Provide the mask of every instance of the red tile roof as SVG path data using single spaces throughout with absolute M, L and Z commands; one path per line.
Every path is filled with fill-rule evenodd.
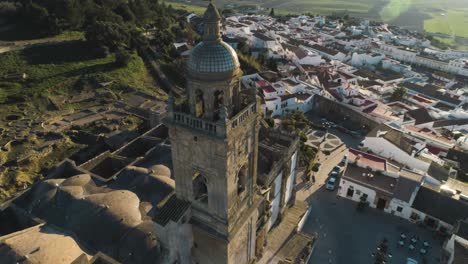
M 257 83 L 256 84 L 260 87 L 264 87 L 270 85 L 269 82 L 268 82 L 265 80 L 259 80 L 255 82 Z
M 367 114 L 369 114 L 373 112 L 377 107 L 377 105 L 373 105 L 373 106 L 367 108 L 362 111 L 363 112 Z
M 356 160 L 360 163 L 368 166 L 372 168 L 384 171 L 386 170 L 386 159 L 377 156 L 364 152 L 354 149 L 350 148 L 349 150 L 348 159 L 353 162 Z
M 270 85 L 266 85 L 268 86 L 263 86 L 262 88 L 265 93 L 273 93 L 277 91 Z
M 422 128 L 414 126 L 406 126 L 406 128 L 412 131 L 417 132 L 421 134 L 423 134 L 429 137 L 431 137 L 435 139 L 449 143 L 452 143 L 452 140 L 449 138 L 439 134 L 433 131 L 428 128 L 424 127 Z

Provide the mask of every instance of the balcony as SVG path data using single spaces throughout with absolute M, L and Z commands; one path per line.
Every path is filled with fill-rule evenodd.
M 231 126 L 229 126 L 233 129 L 239 126 L 253 114 L 256 113 L 256 104 L 255 102 L 248 105 L 242 110 L 233 117 L 231 118 L 229 122 Z
M 189 127 L 194 129 L 199 130 L 212 135 L 217 135 L 221 136 L 220 132 L 224 130 L 219 128 L 220 124 L 215 122 L 211 122 L 200 118 L 196 118 L 188 114 L 178 112 L 174 112 L 172 122 Z
M 245 121 L 251 117 L 252 115 L 256 113 L 256 103 L 254 102 L 247 106 L 231 118 L 226 121 L 226 123 L 218 121 L 211 121 L 201 118 L 197 118 L 187 113 L 175 111 L 172 115 L 170 122 L 197 130 L 207 134 L 222 137 L 224 137 L 229 130 L 234 129 L 239 126 Z

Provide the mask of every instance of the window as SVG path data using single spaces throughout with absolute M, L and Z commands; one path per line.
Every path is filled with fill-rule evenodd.
M 196 90 L 195 95 L 195 114 L 197 118 L 202 118 L 204 114 L 204 103 L 203 92 L 200 90 Z
M 215 93 L 214 91 L 213 100 L 214 100 L 213 105 L 214 119 L 217 120 L 219 119 L 219 116 L 221 108 L 223 105 L 223 91 L 216 91 Z
M 247 177 L 247 170 L 245 166 L 243 166 L 239 171 L 237 177 L 237 190 L 238 194 L 240 194 L 245 191 L 246 187 Z
M 417 213 L 413 212 L 412 213 L 410 217 L 410 219 L 415 220 L 419 220 L 420 218 L 420 217 Z
M 205 204 L 209 203 L 208 202 L 208 193 L 207 182 L 206 178 L 202 175 L 200 173 L 196 172 L 193 177 L 192 188 L 194 199 L 195 200 Z
M 402 212 L 403 208 L 399 206 L 398 206 L 396 210 L 399 212 Z

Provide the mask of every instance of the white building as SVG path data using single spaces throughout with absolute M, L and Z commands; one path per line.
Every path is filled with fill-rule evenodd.
M 406 166 L 411 169 L 416 169 L 423 172 L 427 172 L 431 162 L 423 161 L 414 155 L 425 148 L 425 143 L 420 141 L 418 142 L 410 138 L 404 136 L 403 132 L 392 130 L 383 133 L 381 135 L 373 137 L 366 137 L 363 142 L 363 149 L 372 152 L 389 160 L 393 160 Z
M 357 67 L 369 65 L 376 65 L 382 61 L 385 57 L 383 54 L 375 53 L 362 53 L 354 52 L 351 58 L 350 63 L 352 65 Z
M 401 169 L 389 163 L 383 158 L 363 152 L 352 149 L 350 149 L 347 165 L 340 180 L 340 184 L 337 195 L 358 202 L 362 199 L 367 202 L 370 207 L 379 209 L 416 223 L 420 223 L 432 229 L 445 233 L 451 232 L 457 221 L 468 218 L 468 203 L 454 199 L 448 196 L 423 186 L 425 179 L 423 175 L 407 170 Z
M 452 139 L 449 138 L 440 134 L 434 130 L 427 127 L 420 127 L 409 125 L 408 125 L 404 127 L 404 131 L 408 134 L 420 139 L 424 140 L 427 144 L 446 151 L 454 147 L 455 143 Z
M 468 260 L 466 257 L 468 253 L 468 220 L 461 221 L 461 220 L 457 222 L 454 231 L 449 240 L 445 242 L 444 248 L 449 254 L 449 259 L 447 263 L 450 264 L 466 263 Z
M 305 47 L 298 47 L 294 50 L 294 54 L 295 56 L 292 61 L 301 65 L 317 66 L 325 62 L 320 55 L 316 52 L 309 50 Z
M 347 55 L 338 50 L 332 49 L 316 44 L 315 44 L 307 48 L 316 52 L 321 55 L 321 56 L 330 60 L 333 60 L 344 61 L 347 59 Z
M 450 61 L 442 60 L 437 56 L 429 53 L 421 54 L 416 53 L 416 51 L 408 48 L 400 47 L 387 44 L 381 44 L 379 50 L 388 56 L 395 59 L 412 64 L 427 67 L 433 69 L 461 75 L 468 76 L 467 59 L 458 59 Z
M 423 181 L 424 176 L 407 170 L 399 170 L 384 159 L 380 157 L 352 149 L 349 149 L 348 163 L 341 179 L 339 189 L 337 194 L 343 197 L 358 202 L 364 199 L 370 207 L 380 209 L 386 212 L 403 216 L 410 215 L 410 207 Z
M 466 219 L 468 216 L 468 202 L 457 200 L 440 192 L 424 187 L 422 187 L 418 192 L 412 206 L 412 212 L 409 219 L 411 221 L 424 224 L 428 227 L 443 233 L 450 233 L 453 229 L 457 222 L 457 221 Z
M 468 76 L 468 59 L 466 58 L 461 59 L 451 60 L 448 65 L 448 71 L 453 73 L 462 75 L 467 76 Z
M 399 61 L 388 58 L 384 58 L 382 61 L 382 66 L 385 70 L 386 69 L 403 74 L 408 72 L 412 69 L 410 65 L 405 65 L 400 63 Z

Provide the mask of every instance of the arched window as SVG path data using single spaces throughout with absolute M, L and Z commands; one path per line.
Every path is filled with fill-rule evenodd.
M 238 194 L 239 194 L 243 193 L 246 189 L 247 179 L 247 169 L 244 165 L 239 171 L 237 175 L 237 190 Z
M 224 96 L 223 98 L 224 94 L 223 91 L 219 91 L 219 90 L 214 92 L 213 101 L 214 99 L 213 106 L 214 118 L 215 120 L 219 119 L 220 108 L 222 107 L 224 102 L 223 103 Z
M 195 114 L 197 118 L 202 118 L 204 114 L 204 101 L 203 92 L 200 90 L 196 90 L 195 95 Z
M 198 172 L 194 174 L 193 179 L 192 186 L 194 199 L 202 203 L 207 204 L 208 202 L 208 194 L 207 181 L 205 177 L 199 173 Z

